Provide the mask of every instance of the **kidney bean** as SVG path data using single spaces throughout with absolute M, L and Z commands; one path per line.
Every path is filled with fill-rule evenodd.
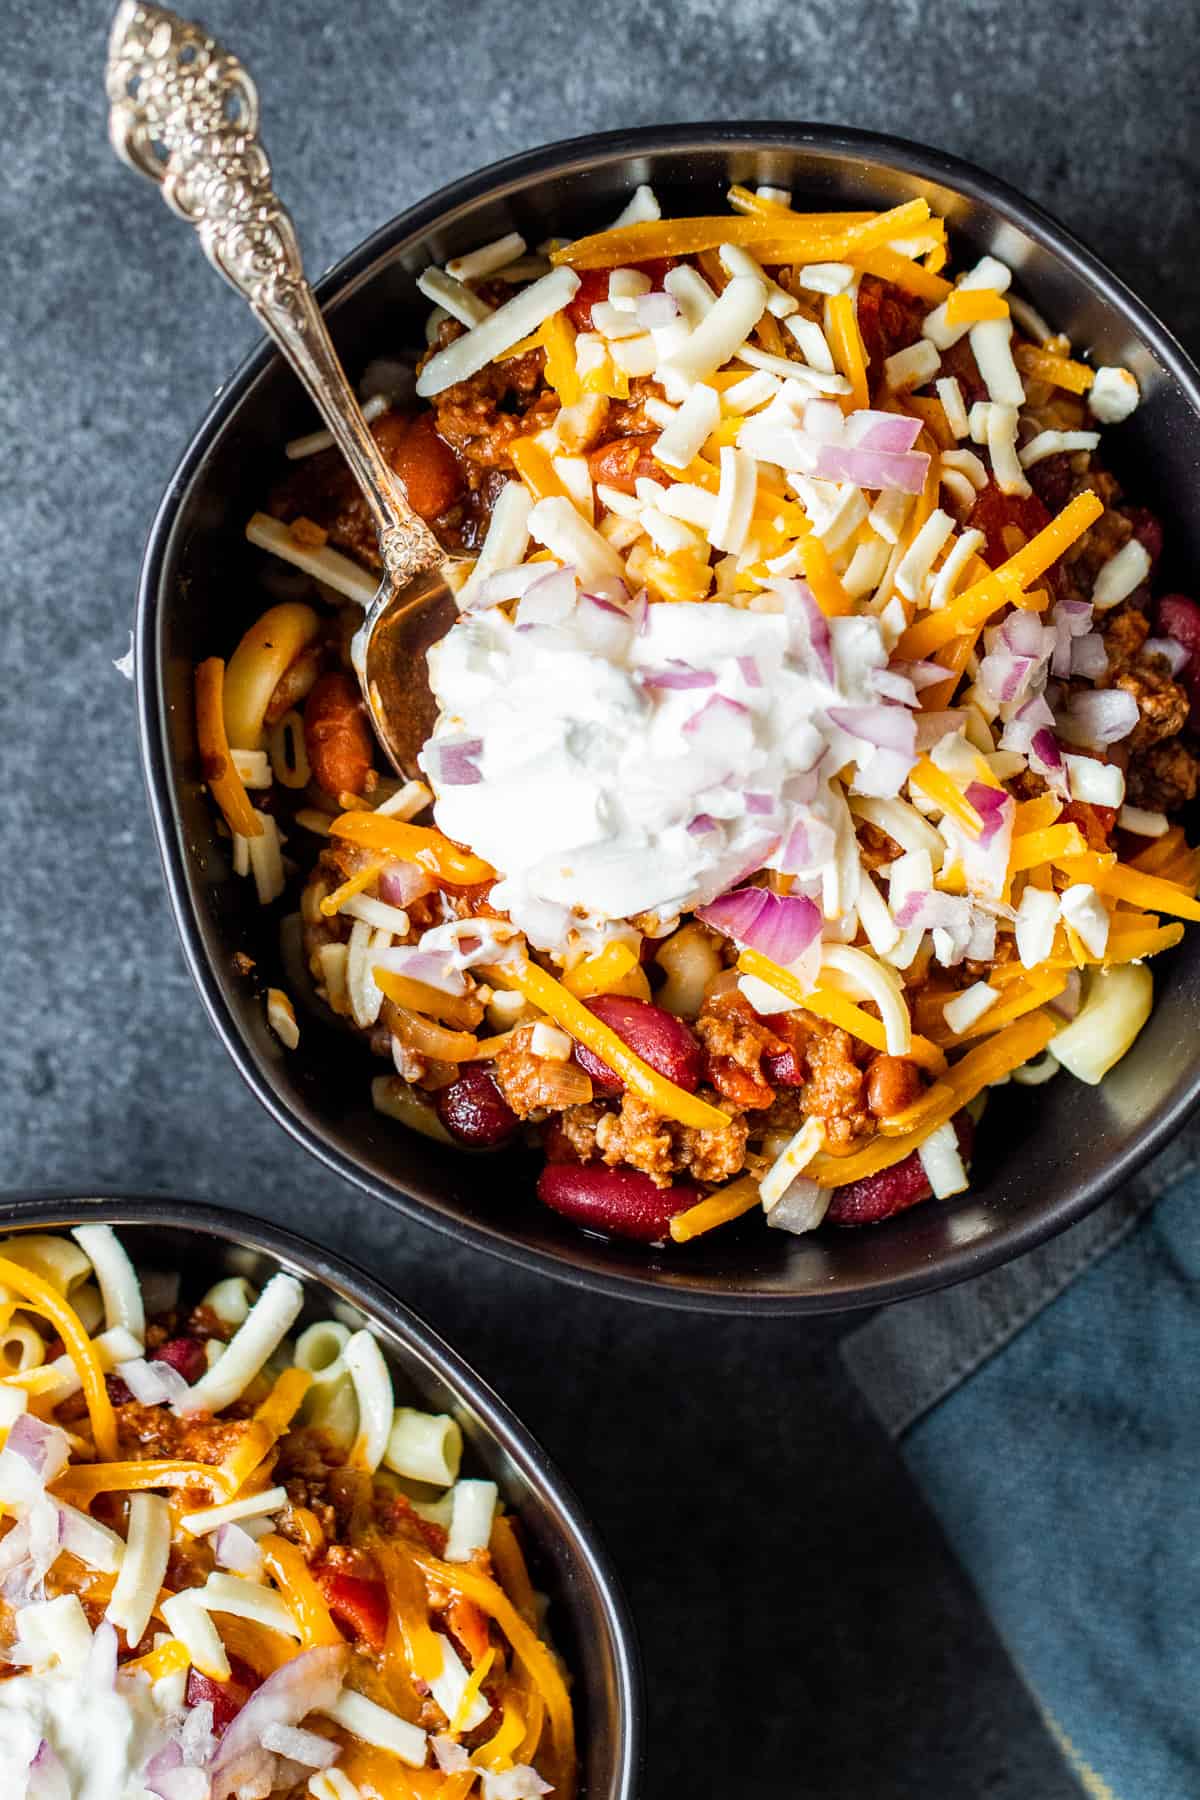
M 918 1152 L 914 1151 L 900 1162 L 876 1174 L 836 1189 L 825 1218 L 828 1222 L 846 1227 L 853 1227 L 880 1222 L 931 1197 L 932 1191 Z M 956 1116 L 954 1123 L 963 1159 L 969 1159 L 973 1142 L 973 1123 L 964 1111 Z
M 124 1380 L 112 1373 L 106 1373 L 105 1378 L 105 1385 L 108 1397 L 112 1405 L 117 1406 L 128 1404 L 132 1401 L 133 1395 Z
M 703 1051 L 684 1021 L 649 1002 L 611 994 L 599 996 L 588 1002 L 589 1009 L 627 1044 L 649 1067 L 689 1092 L 696 1092 L 703 1074 Z M 624 1091 L 625 1083 L 602 1059 L 582 1044 L 575 1045 L 575 1058 L 591 1079 L 597 1094 L 615 1095 Z
M 537 1184 L 538 1197 L 545 1205 L 586 1228 L 647 1242 L 659 1241 L 668 1235 L 670 1218 L 701 1200 L 701 1190 L 685 1182 L 661 1189 L 644 1173 L 627 1167 L 612 1168 L 559 1163 L 546 1165 Z
M 373 762 L 373 742 L 357 684 L 350 675 L 336 671 L 323 674 L 313 686 L 306 701 L 303 715 L 305 747 L 313 775 L 325 792 L 334 797 L 344 791 L 359 795 L 364 790 Z
M 1128 508 L 1128 513 L 1133 526 L 1133 535 L 1145 548 L 1150 558 L 1152 570 L 1160 558 L 1163 546 L 1164 535 L 1162 524 L 1156 515 L 1148 508 L 1139 505 Z
M 1200 606 L 1190 597 L 1177 593 L 1163 596 L 1158 600 L 1156 612 L 1158 632 L 1176 641 L 1189 652 L 1189 660 L 1183 667 L 1176 678 L 1186 689 L 1192 706 L 1192 729 L 1200 712 Z
M 162 1361 L 176 1370 L 190 1384 L 194 1384 L 207 1369 L 207 1359 L 203 1343 L 193 1337 L 177 1337 L 168 1340 L 149 1354 L 148 1361 Z
M 464 1065 L 457 1079 L 437 1093 L 435 1104 L 442 1125 L 460 1142 L 473 1148 L 496 1148 L 509 1140 L 517 1130 L 519 1121 L 505 1099 L 490 1072 L 480 1064 Z

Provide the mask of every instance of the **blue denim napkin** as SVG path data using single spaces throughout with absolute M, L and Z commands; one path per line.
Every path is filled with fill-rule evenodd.
M 1200 1126 L 1192 1126 L 1149 1170 L 1082 1224 L 1019 1262 L 970 1284 L 882 1312 L 843 1342 L 842 1358 L 874 1411 L 899 1444 L 1085 1792 L 1105 1800 L 1187 1800 L 1200 1795 Z

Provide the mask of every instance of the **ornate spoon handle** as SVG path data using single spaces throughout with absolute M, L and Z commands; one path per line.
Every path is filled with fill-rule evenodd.
M 274 192 L 269 161 L 258 137 L 258 99 L 254 84 L 241 64 L 198 26 L 143 0 L 123 0 L 113 22 L 106 72 L 112 146 L 125 162 L 161 186 L 165 202 L 195 227 L 207 258 L 244 298 L 299 375 L 346 458 L 374 514 L 385 568 L 397 587 L 442 561 L 444 554 L 432 532 L 408 506 L 364 419 L 304 275 L 301 253 L 291 217 Z

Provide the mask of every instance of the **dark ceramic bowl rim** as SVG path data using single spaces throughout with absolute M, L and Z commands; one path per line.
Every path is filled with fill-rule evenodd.
M 788 1295 L 725 1293 L 718 1288 L 663 1288 L 651 1279 L 577 1268 L 559 1255 L 505 1241 L 483 1224 L 446 1218 L 402 1189 L 376 1180 L 278 1101 L 256 1068 L 201 943 L 171 812 L 171 775 L 164 752 L 163 704 L 155 636 L 161 580 L 179 501 L 250 386 L 278 353 L 264 341 L 220 389 L 171 477 L 152 524 L 142 564 L 137 600 L 135 674 L 140 745 L 150 807 L 172 911 L 188 965 L 214 1028 L 248 1087 L 285 1130 L 334 1172 L 418 1222 L 520 1266 L 589 1290 L 684 1310 L 775 1315 L 848 1311 L 883 1304 L 957 1283 L 1020 1256 L 1086 1215 L 1170 1141 L 1200 1100 L 1200 1056 L 1189 1083 L 1151 1125 L 1141 1129 L 1100 1175 L 1078 1183 L 1074 1191 L 1048 1201 L 1040 1214 L 943 1252 L 927 1267 L 865 1280 L 850 1293 L 839 1286 Z M 1179 384 L 1200 417 L 1200 372 L 1167 327 L 1101 260 L 1056 219 L 1001 180 L 954 155 L 894 136 L 816 123 L 745 122 L 649 126 L 566 139 L 498 162 L 444 187 L 382 226 L 329 271 L 315 287 L 320 304 L 326 306 L 396 244 L 438 222 L 457 208 L 539 175 L 562 174 L 606 157 L 691 148 L 798 149 L 845 153 L 945 185 L 1002 213 L 1075 272 L 1131 323 Z
M 637 1800 L 637 1784 L 642 1765 L 644 1686 L 638 1643 L 628 1605 L 616 1575 L 578 1499 L 546 1452 L 510 1408 L 458 1353 L 415 1312 L 355 1264 L 307 1238 L 266 1221 L 208 1203 L 109 1191 L 83 1196 L 57 1189 L 0 1194 L 4 1226 L 52 1226 L 94 1209 L 110 1225 L 156 1226 L 195 1232 L 295 1264 L 307 1279 L 344 1292 L 366 1317 L 380 1320 L 433 1368 L 436 1375 L 480 1417 L 487 1432 L 521 1472 L 563 1530 L 586 1569 L 611 1633 L 621 1734 L 614 1770 L 617 1800 Z

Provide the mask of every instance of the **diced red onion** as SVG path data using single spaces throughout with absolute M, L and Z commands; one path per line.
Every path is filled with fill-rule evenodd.
M 1092 602 L 1078 599 L 1064 599 L 1057 603 L 1053 616 L 1056 620 L 1060 619 L 1067 623 L 1072 636 L 1082 635 L 1090 629 L 1094 608 Z
M 403 909 L 413 901 L 432 891 L 435 885 L 424 869 L 414 863 L 397 861 L 388 864 L 380 874 L 378 882 L 380 900 Z
M 1053 733 L 1045 726 L 1034 732 L 1031 744 L 1031 754 L 1036 763 L 1041 764 L 1050 769 L 1057 770 L 1062 767 L 1062 758 L 1058 743 Z
M 702 813 L 693 818 L 686 828 L 689 835 L 696 836 L 706 835 L 717 829 L 717 821 L 710 815 Z
M 683 723 L 683 732 L 692 742 L 695 752 L 715 762 L 723 762 L 727 770 L 735 769 L 739 758 L 747 751 L 752 731 L 748 707 L 719 694 L 713 694 Z
M 961 731 L 968 715 L 962 710 L 938 711 L 918 712 L 915 716 L 916 733 L 915 747 L 919 752 L 930 749 L 948 734 L 955 734 Z
M 1166 658 L 1170 665 L 1172 674 L 1177 675 L 1187 666 L 1191 659 L 1191 652 L 1184 644 L 1173 638 L 1148 638 L 1143 645 L 1143 653 L 1160 655 Z
M 912 662 L 894 659 L 888 665 L 892 672 L 903 676 L 910 681 L 915 689 L 919 692 L 930 686 L 952 678 L 946 668 L 934 662 L 925 660 Z
M 820 787 L 819 764 L 808 770 L 797 772 L 789 776 L 783 784 L 782 797 L 788 802 L 799 805 L 808 805 L 816 800 Z
M 1014 804 L 1006 792 L 982 782 L 972 781 L 965 790 L 965 798 L 976 810 L 983 821 L 983 829 L 978 840 L 980 847 L 986 849 L 1004 826 L 1007 811 Z
M 892 453 L 904 453 L 911 451 L 922 428 L 921 419 L 910 416 L 870 410 L 863 408 L 850 413 L 845 423 L 845 442 L 852 447 Z
M 771 794 L 763 792 L 746 791 L 743 797 L 747 813 L 753 815 L 768 815 L 774 811 L 775 802 Z
M 308 1768 L 324 1769 L 335 1761 L 339 1753 L 339 1745 L 317 1733 L 282 1724 L 271 1724 L 264 1729 L 261 1747 Z
M 5 1446 L 5 1454 L 9 1453 L 27 1463 L 41 1486 L 52 1484 L 70 1462 L 70 1445 L 66 1433 L 56 1426 L 45 1422 L 27 1412 L 19 1415 L 9 1431 Z
M 254 1538 L 235 1522 L 229 1522 L 219 1527 L 213 1538 L 214 1558 L 220 1567 L 242 1574 L 251 1575 L 259 1573 L 262 1567 L 262 1555 Z
M 747 686 L 756 689 L 762 687 L 762 680 L 757 661 L 753 655 L 743 655 L 736 658 L 738 667 Z
M 575 608 L 577 597 L 575 571 L 573 567 L 563 567 L 541 577 L 529 586 L 521 598 L 516 615 L 517 626 L 562 624 Z
M 739 888 L 720 896 L 709 905 L 698 909 L 697 916 L 714 929 L 786 966 L 799 958 L 821 934 L 821 913 L 811 900 L 803 897 L 777 895 L 764 888 Z
M 319 1646 L 301 1653 L 278 1669 L 252 1695 L 227 1728 L 213 1762 L 213 1800 L 227 1800 L 233 1788 L 228 1776 L 239 1759 L 260 1747 L 265 1731 L 272 1725 L 295 1725 L 314 1711 L 326 1712 L 337 1700 L 345 1671 L 348 1651 L 344 1646 Z
M 883 698 L 914 709 L 918 703 L 916 689 L 911 680 L 893 669 L 878 669 L 871 672 L 869 679 L 872 689 Z
M 26 1800 L 72 1800 L 71 1789 L 66 1770 L 50 1743 L 43 1738 L 28 1768 L 25 1792 Z
M 553 1791 L 550 1785 L 543 1780 L 534 1768 L 526 1764 L 518 1764 L 498 1773 L 483 1773 L 483 1800 L 539 1800 Z
M 679 317 L 679 306 L 673 295 L 664 291 L 657 291 L 638 296 L 635 311 L 639 323 L 647 332 L 668 327 Z
M 145 1779 L 148 1791 L 158 1795 L 160 1800 L 207 1800 L 211 1791 L 209 1777 L 202 1767 L 181 1764 L 173 1768 L 161 1772 L 151 1780 L 148 1774 Z
M 915 890 L 907 894 L 893 914 L 894 922 L 902 929 L 918 926 L 923 929 L 939 928 L 955 933 L 968 933 L 970 928 L 970 903 L 963 897 L 944 894 L 935 890 Z
M 482 753 L 483 743 L 480 738 L 455 737 L 429 740 L 425 746 L 424 759 L 427 765 L 433 765 L 430 771 L 437 784 L 444 787 L 455 787 L 477 785 L 483 780 L 476 760 Z
M 913 767 L 915 752 L 880 749 L 875 751 L 865 766 L 857 765 L 852 785 L 852 792 L 865 796 L 889 799 L 898 797 Z
M 821 868 L 832 859 L 836 845 L 836 836 L 831 826 L 813 813 L 794 821 L 783 847 L 776 860 L 781 873 L 798 875 Z
M 1025 693 L 1032 673 L 1037 664 L 1036 659 L 1027 655 L 1017 654 L 1005 648 L 995 650 L 983 658 L 979 670 L 979 678 L 985 688 L 1000 705 L 1011 704 Z
M 1005 619 L 999 629 L 999 634 L 1010 651 L 1017 655 L 1033 657 L 1040 660 L 1045 652 L 1042 626 L 1038 614 L 1022 609 L 1013 609 Z
M 586 647 L 594 653 L 612 660 L 620 656 L 627 648 L 632 629 L 631 619 L 625 607 L 603 596 L 589 593 L 581 596 L 576 616 L 577 624 Z
M 873 490 L 895 490 L 915 495 L 922 491 L 928 471 L 930 457 L 924 452 L 895 453 L 828 443 L 814 443 L 812 474 L 818 479 L 845 481 Z
M 1121 688 L 1084 690 L 1074 693 L 1066 710 L 1059 715 L 1057 722 L 1060 734 L 1069 741 L 1091 748 L 1101 748 L 1125 738 L 1136 727 L 1140 715 L 1137 699 Z
M 462 1745 L 448 1735 L 442 1734 L 433 1737 L 431 1743 L 435 1760 L 439 1769 L 444 1773 L 455 1773 L 465 1771 L 470 1765 L 470 1755 Z
M 641 588 L 630 603 L 629 614 L 638 636 L 644 636 L 648 628 L 649 601 L 647 589 Z
M 1073 657 L 1073 641 L 1065 626 L 1059 625 L 1057 632 L 1057 639 L 1051 660 L 1051 673 L 1058 678 L 1066 678 L 1071 674 Z
M 915 723 L 911 714 L 905 709 L 895 705 L 883 704 L 876 706 L 828 707 L 828 717 L 839 728 L 879 749 L 893 751 L 912 756 L 915 742 Z
M 451 963 L 447 955 L 429 950 L 423 950 L 420 946 L 394 945 L 374 955 L 376 965 L 450 995 L 460 996 L 466 993 L 467 985 L 462 972 Z
M 219 1740 L 214 1729 L 214 1708 L 211 1700 L 200 1700 L 188 1707 L 178 1735 L 178 1743 L 186 1762 L 206 1767 L 214 1754 Z
M 535 583 L 545 577 L 542 565 L 534 563 L 494 571 L 467 595 L 467 605 L 460 609 L 468 612 L 479 612 L 520 597 Z
M 1108 657 L 1103 638 L 1099 633 L 1088 633 L 1072 641 L 1070 674 L 1098 681 L 1108 672 Z
M 188 1395 L 190 1385 L 171 1363 L 159 1360 L 151 1363 L 143 1359 L 132 1359 L 116 1366 L 115 1372 L 139 1404 L 149 1406 L 174 1403 Z
M 793 626 L 798 619 L 802 623 L 807 643 L 823 674 L 830 684 L 837 683 L 831 636 L 828 621 L 807 584 L 798 579 L 792 578 L 776 582 L 774 590 L 784 597 L 786 611 Z
M 673 659 L 662 669 L 642 672 L 640 678 L 642 685 L 648 688 L 675 691 L 710 688 L 716 686 L 716 675 L 711 671 L 698 670 L 677 659 Z
M 1079 970 L 1070 970 L 1067 976 L 1067 985 L 1062 991 L 1048 1002 L 1049 1009 L 1068 1020 L 1073 1019 L 1078 1013 L 1082 995 L 1082 978 Z

